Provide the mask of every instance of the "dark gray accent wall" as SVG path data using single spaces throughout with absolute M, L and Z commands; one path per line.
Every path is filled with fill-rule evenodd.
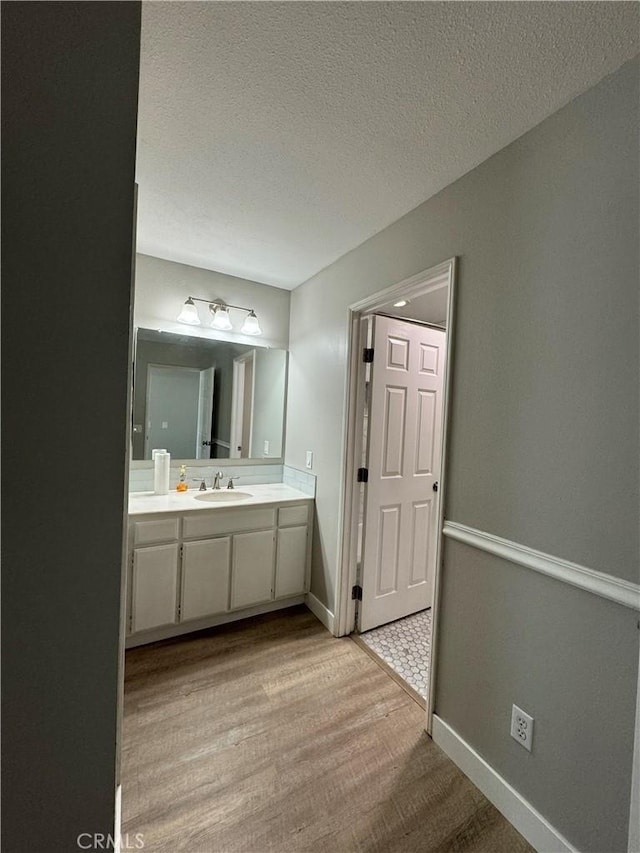
M 2 817 L 3 850 L 27 853 L 77 851 L 78 833 L 113 833 L 116 778 L 116 722 L 120 597 L 127 440 L 127 405 L 136 125 L 141 3 L 13 2 L 2 4 L 2 124 L 3 428 L 2 727 L 3 762 Z

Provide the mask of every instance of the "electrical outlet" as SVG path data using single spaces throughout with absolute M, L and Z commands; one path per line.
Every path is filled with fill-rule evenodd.
M 269 440 L 264 440 L 263 450 L 263 454 L 265 457 L 269 455 L 270 445 L 270 444 Z
M 306 468 L 311 470 L 313 466 L 313 452 L 311 451 L 306 451 Z
M 512 708 L 511 725 L 510 734 L 518 743 L 526 749 L 531 752 L 532 748 L 534 723 L 534 719 L 520 708 L 513 703 Z

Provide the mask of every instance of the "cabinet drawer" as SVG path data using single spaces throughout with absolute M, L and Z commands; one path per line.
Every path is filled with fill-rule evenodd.
M 308 505 L 304 504 L 305 505 L 282 507 L 279 510 L 278 522 L 279 526 L 297 525 L 306 524 L 308 520 Z
M 240 532 L 263 528 L 273 528 L 275 524 L 275 510 L 267 508 L 247 508 L 235 510 L 217 510 L 205 513 L 184 515 L 183 524 L 183 538 L 201 538 L 211 535 Z
M 133 545 L 138 546 L 159 542 L 178 540 L 178 520 L 176 516 L 169 518 L 160 518 L 156 520 L 142 521 L 133 521 Z

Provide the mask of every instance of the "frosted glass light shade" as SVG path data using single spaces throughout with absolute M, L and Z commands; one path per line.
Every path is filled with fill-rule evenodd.
M 200 325 L 200 320 L 196 305 L 190 297 L 185 302 L 179 315 L 177 318 L 178 322 L 184 323 L 190 325 Z
M 245 319 L 241 331 L 243 334 L 252 335 L 260 335 L 262 332 L 257 317 L 252 310 Z
M 227 306 L 220 306 L 216 308 L 215 306 L 213 319 L 210 325 L 215 329 L 227 331 L 232 329 L 232 326 Z

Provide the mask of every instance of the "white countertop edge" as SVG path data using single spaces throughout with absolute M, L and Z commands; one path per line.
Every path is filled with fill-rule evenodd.
M 249 492 L 252 497 L 236 501 L 208 502 L 196 499 L 202 493 L 197 489 L 190 488 L 187 492 L 170 491 L 167 495 L 157 495 L 151 491 L 129 493 L 128 512 L 129 516 L 190 511 L 215 511 L 223 509 L 239 509 L 243 507 L 280 503 L 306 501 L 314 501 L 313 497 L 283 483 L 252 485 L 242 489 L 239 485 L 237 491 Z

